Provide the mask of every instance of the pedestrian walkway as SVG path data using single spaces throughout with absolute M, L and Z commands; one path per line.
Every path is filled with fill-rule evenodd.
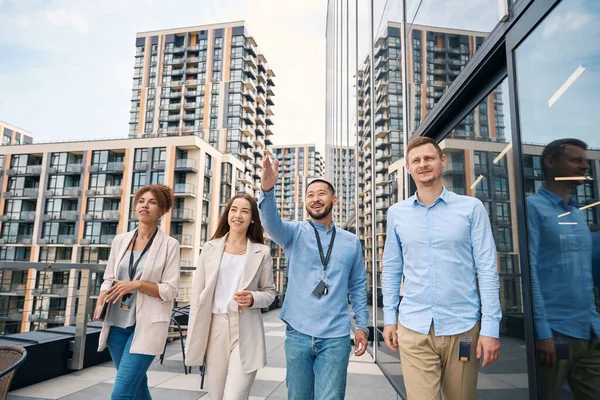
M 109 362 L 14 391 L 9 394 L 8 400 L 56 399 L 70 400 L 85 400 L 108 399 L 112 390 L 116 371 L 111 362 Z M 190 374 L 184 375 L 181 350 L 178 341 L 168 345 L 165 362 L 161 365 L 157 358 L 149 369 L 148 376 L 151 395 L 154 400 L 196 400 L 206 395 L 205 391 L 200 390 L 200 375 L 197 368 Z M 285 326 L 279 319 L 279 309 L 263 314 L 267 342 L 268 366 L 258 371 L 256 380 L 252 388 L 250 400 L 280 400 L 287 399 L 287 391 L 285 381 L 286 370 L 284 350 Z M 348 367 L 347 400 L 357 400 L 395 400 L 397 395 L 369 354 L 359 357 L 352 357 Z

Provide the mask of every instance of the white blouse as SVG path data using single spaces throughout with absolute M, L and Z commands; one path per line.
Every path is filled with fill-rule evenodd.
M 230 311 L 238 311 L 238 304 L 233 300 L 233 296 L 238 290 L 239 285 L 244 265 L 245 255 L 235 255 L 224 252 L 219 269 L 218 277 L 215 290 L 212 312 L 216 314 L 226 314 Z

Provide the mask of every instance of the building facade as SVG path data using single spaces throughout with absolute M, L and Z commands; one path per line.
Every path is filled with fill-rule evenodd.
M 17 144 L 29 144 L 33 142 L 33 134 L 29 132 L 17 127 L 4 122 L 0 120 L 0 134 L 2 134 L 2 145 Z
M 358 234 L 363 244 L 366 267 L 370 281 L 372 277 L 372 250 L 377 253 L 378 297 L 381 297 L 381 263 L 386 234 L 387 209 L 398 199 L 403 199 L 402 171 L 398 174 L 399 167 L 404 161 L 402 74 L 400 64 L 401 52 L 400 23 L 388 22 L 382 30 L 374 45 L 374 89 L 370 84 L 370 59 L 368 55 L 357 73 L 358 156 Z M 409 128 L 411 132 L 418 127 L 485 40 L 486 33 L 416 25 L 412 26 L 407 52 L 409 100 Z M 504 137 L 502 94 L 501 89 L 497 90 L 453 130 L 452 137 L 478 140 L 503 141 Z M 376 243 L 372 243 L 371 224 L 374 214 L 376 219 Z M 375 208 L 372 209 L 372 189 L 375 185 Z M 375 155 L 371 150 L 372 140 L 375 140 Z M 375 158 L 375 171 L 371 170 L 372 158 Z M 371 107 L 374 107 L 374 121 L 371 120 Z
M 180 241 L 182 273 L 178 303 L 186 303 L 190 299 L 191 275 L 198 261 L 201 247 L 214 231 L 220 211 L 235 192 L 244 191 L 245 163 L 232 155 L 222 153 L 197 136 L 162 137 L 0 146 L 0 184 L 2 188 L 0 200 L 0 261 L 93 264 L 105 264 L 108 260 L 112 240 L 117 235 L 134 229 L 137 225 L 132 202 L 137 189 L 151 183 L 161 183 L 173 187 L 175 198 L 172 210 L 160 220 L 161 230 Z M 0 270 L 0 331 L 7 334 L 73 323 L 77 313 L 78 271 L 66 269 L 54 272 L 30 270 L 12 271 L 8 268 Z M 103 274 L 94 272 L 92 294 L 97 297 Z
M 336 195 L 338 202 L 334 210 L 334 222 L 341 226 L 347 223 L 354 215 L 356 192 L 355 160 L 356 150 L 354 146 L 330 146 L 332 155 L 331 178 L 336 190 Z
M 252 191 L 258 195 L 263 156 L 271 154 L 273 118 L 275 75 L 243 22 L 228 23 L 137 33 L 129 131 L 130 137 L 193 135 L 201 137 L 223 153 L 234 154 L 243 161 L 245 170 L 242 179 L 247 191 Z
M 275 196 L 278 208 L 282 219 L 289 221 L 297 220 L 304 221 L 308 219 L 308 215 L 305 205 L 305 197 L 306 187 L 312 178 L 324 176 L 324 162 L 322 156 L 314 144 L 294 145 L 273 146 L 274 157 L 279 160 L 279 180 L 275 187 Z M 287 277 L 287 260 L 280 246 L 270 240 L 271 252 L 274 264 L 274 274 L 277 290 L 281 293 L 285 293 Z

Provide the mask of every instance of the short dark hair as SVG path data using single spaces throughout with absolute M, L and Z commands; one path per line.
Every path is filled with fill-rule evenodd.
M 247 238 L 254 243 L 264 244 L 264 233 L 259 214 L 257 202 L 255 198 L 245 193 L 238 193 L 229 200 L 221 215 L 215 232 L 211 239 L 211 240 L 223 237 L 230 231 L 230 226 L 228 220 L 228 215 L 232 206 L 234 201 L 239 198 L 245 199 L 250 203 L 251 209 L 251 214 L 252 222 L 248 228 L 246 234 Z
M 137 204 L 142 195 L 150 191 L 154 196 L 158 204 L 162 211 L 166 213 L 171 209 L 173 202 L 174 198 L 172 189 L 166 185 L 158 184 L 150 184 L 152 185 L 147 185 L 140 188 L 135 192 L 134 201 L 134 205 Z
M 409 141 L 406 152 L 406 161 L 408 161 L 408 155 L 410 151 L 418 147 L 420 147 L 429 144 L 433 145 L 436 150 L 438 153 L 440 158 L 441 158 L 443 154 L 441 149 L 438 143 L 432 139 L 428 137 L 419 137 Z
M 545 178 L 547 175 L 544 159 L 548 157 L 558 161 L 560 155 L 564 152 L 566 145 L 570 145 L 575 146 L 584 150 L 589 149 L 586 143 L 578 139 L 572 138 L 565 138 L 561 139 L 555 140 L 549 143 L 544 149 L 541 156 L 541 163 L 542 171 Z
M 318 182 L 324 183 L 328 186 L 334 196 L 335 196 L 335 190 L 333 186 L 330 182 L 325 179 L 321 178 L 317 178 L 315 179 L 314 179 L 308 184 L 306 188 L 306 192 L 307 192 L 309 187 L 314 183 L 320 183 Z

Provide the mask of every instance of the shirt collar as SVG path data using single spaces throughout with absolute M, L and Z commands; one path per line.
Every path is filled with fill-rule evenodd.
M 435 206 L 438 202 L 442 201 L 448 205 L 449 193 L 445 187 L 444 185 L 443 188 L 442 192 L 435 201 L 434 204 Z M 416 205 L 420 205 L 425 206 L 424 204 L 420 203 L 417 196 L 417 192 L 410 198 L 411 200 L 411 204 Z
M 565 202 L 562 198 L 551 191 L 544 187 L 543 187 L 539 190 L 538 194 L 542 195 L 552 202 L 553 204 L 560 205 L 564 207 L 579 207 L 579 203 L 574 199 L 570 197 L 569 202 L 567 205 Z
M 313 226 L 318 230 L 323 230 L 329 232 L 335 225 L 333 221 L 330 224 L 330 229 L 328 230 L 326 230 L 325 225 L 316 221 L 312 220 Z

